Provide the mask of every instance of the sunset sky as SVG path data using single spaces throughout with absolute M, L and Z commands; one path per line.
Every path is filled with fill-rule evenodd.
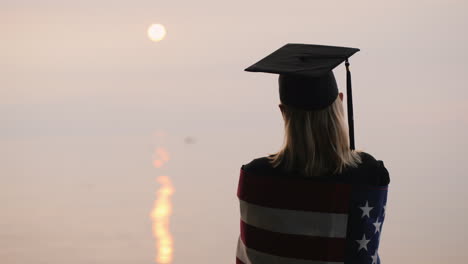
M 278 107 L 277 75 L 243 72 L 245 68 L 287 43 L 303 43 L 355 47 L 361 50 L 350 59 L 352 73 L 356 147 L 383 161 L 390 173 L 387 213 L 382 229 L 379 253 L 383 264 L 398 263 L 464 263 L 468 257 L 467 200 L 468 136 L 468 51 L 468 2 L 459 0 L 327 1 L 174 1 L 128 1 L 0 0 L 0 125 L 0 213 L 0 263 L 5 264 L 154 263 L 156 253 L 150 214 L 160 185 L 156 180 L 158 176 L 168 176 L 172 183 L 170 229 L 174 244 L 174 264 L 205 264 L 234 263 L 240 216 L 236 193 L 240 166 L 255 158 L 278 151 L 283 141 L 283 123 Z M 163 40 L 154 43 L 147 37 L 150 24 L 163 24 L 168 32 Z M 170 157 L 162 167 L 154 167 L 154 153 L 156 148 L 164 148 Z M 341 64 L 334 71 L 341 92 L 345 92 L 345 67 Z

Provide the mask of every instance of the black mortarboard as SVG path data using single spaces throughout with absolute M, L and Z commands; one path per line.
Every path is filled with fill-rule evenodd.
M 289 43 L 280 48 L 251 66 L 244 71 L 257 72 L 275 73 L 279 74 L 278 82 L 279 86 L 280 100 L 283 104 L 305 110 L 317 110 L 322 109 L 332 104 L 338 95 L 338 90 L 335 78 L 332 70 L 344 61 L 346 66 L 347 76 L 347 95 L 348 117 L 350 148 L 354 150 L 354 130 L 352 100 L 351 79 L 348 58 L 360 50 L 355 48 L 309 44 L 303 44 Z

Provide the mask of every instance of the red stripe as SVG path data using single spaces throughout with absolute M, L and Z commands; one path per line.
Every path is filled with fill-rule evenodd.
M 236 257 L 236 264 L 246 264 L 240 260 L 240 259 Z
M 339 183 L 316 182 L 310 179 L 298 178 L 287 178 L 260 176 L 248 173 L 241 169 L 238 185 L 237 196 L 241 199 L 245 201 L 263 206 L 286 209 L 336 213 L 348 213 L 351 188 L 351 184 Z
M 346 238 L 335 238 L 319 237 L 299 235 L 295 235 L 269 231 L 252 226 L 247 224 L 241 220 L 241 238 L 245 245 L 249 248 L 264 252 L 268 254 L 292 258 L 299 258 L 311 260 L 337 262 L 344 261 L 345 255 Z

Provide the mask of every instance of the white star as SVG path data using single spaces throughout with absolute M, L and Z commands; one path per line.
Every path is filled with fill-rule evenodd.
M 363 210 L 363 214 L 362 216 L 363 218 L 366 214 L 370 219 L 370 215 L 369 214 L 371 209 L 372 211 L 373 207 L 369 207 L 368 205 L 368 201 L 366 199 L 366 205 L 363 207 L 358 207 L 362 209 L 360 210 Z
M 366 240 L 365 234 L 363 234 L 363 238 L 360 240 L 356 240 L 356 242 L 360 244 L 359 245 L 358 251 L 362 248 L 364 248 L 367 252 L 367 243 L 371 240 Z
M 377 218 L 375 223 L 372 224 L 376 227 L 374 228 L 376 228 L 375 233 L 380 232 L 380 230 L 382 222 L 378 222 L 378 220 Z
M 372 257 L 371 255 L 372 261 L 372 263 L 370 264 L 377 264 L 378 255 L 377 250 L 376 250 L 374 255 Z

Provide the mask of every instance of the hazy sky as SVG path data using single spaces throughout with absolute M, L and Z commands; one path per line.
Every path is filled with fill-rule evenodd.
M 255 158 L 278 150 L 282 142 L 282 121 L 278 107 L 277 75 L 243 72 L 245 68 L 287 43 L 304 43 L 356 47 L 362 49 L 350 59 L 353 84 L 356 147 L 384 161 L 391 177 L 386 218 L 383 228 L 379 253 L 383 263 L 462 263 L 467 259 L 468 211 L 466 186 L 468 117 L 467 91 L 468 73 L 467 2 L 459 0 L 415 1 L 184 1 L 42 1 L 0 0 L 0 108 L 0 180 L 0 262 L 5 264 L 40 263 L 153 263 L 155 252 L 149 215 L 159 186 L 154 179 L 159 175 L 169 175 L 175 189 L 170 229 L 174 237 L 174 263 L 234 263 L 240 216 L 236 192 L 240 166 Z M 162 23 L 167 29 L 166 39 L 156 43 L 149 40 L 145 32 L 151 23 Z M 165 147 L 172 158 L 163 169 L 157 169 L 151 164 L 155 147 Z M 343 64 L 334 71 L 341 91 L 345 93 L 345 70 Z M 184 143 L 187 137 L 194 139 L 193 144 Z M 162 131 L 166 136 L 154 137 Z

